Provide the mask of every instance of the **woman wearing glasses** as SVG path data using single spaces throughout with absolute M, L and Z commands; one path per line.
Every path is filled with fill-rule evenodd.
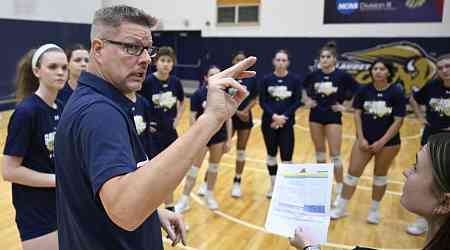
M 298 77 L 292 73 L 288 71 L 290 61 L 288 52 L 285 50 L 279 50 L 275 55 L 273 60 L 274 72 L 264 77 L 259 87 L 259 95 L 260 105 L 263 110 L 262 123 L 262 131 L 267 152 L 267 167 L 271 180 L 271 187 L 265 196 L 271 199 L 275 181 L 275 179 L 278 167 L 277 162 L 277 154 L 279 149 L 282 162 L 287 163 L 292 162 L 295 140 L 293 127 L 295 122 L 295 113 L 301 104 L 302 85 Z
M 147 76 L 139 93 L 147 99 L 151 104 L 153 110 L 151 119 L 155 122 L 156 131 L 152 132 L 151 139 L 157 154 L 163 151 L 175 141 L 179 137 L 176 130 L 184 110 L 184 93 L 183 88 L 179 79 L 171 73 L 176 63 L 176 55 L 174 50 L 170 47 L 160 47 L 154 59 L 156 67 L 156 72 Z M 165 203 L 167 209 L 174 211 L 173 198 L 173 194 L 170 194 Z

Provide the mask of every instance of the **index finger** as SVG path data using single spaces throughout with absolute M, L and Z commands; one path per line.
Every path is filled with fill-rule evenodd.
M 234 65 L 233 66 L 226 69 L 221 72 L 211 76 L 211 79 L 215 79 L 226 78 L 231 77 L 229 78 L 234 78 L 238 77 L 241 72 L 245 71 L 256 63 L 257 59 L 258 58 L 251 56 L 253 57 L 249 57 Z

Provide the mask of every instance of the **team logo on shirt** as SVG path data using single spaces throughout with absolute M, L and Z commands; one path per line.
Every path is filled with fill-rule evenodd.
M 327 96 L 328 96 L 337 92 L 338 88 L 333 86 L 333 84 L 331 81 L 327 81 L 325 82 L 316 82 L 314 85 L 314 89 L 315 89 L 317 93 Z
M 56 132 L 51 132 L 44 135 L 44 142 L 48 151 L 49 151 L 49 157 L 52 158 L 54 157 L 54 146 L 55 136 Z
M 138 135 L 140 135 L 145 131 L 147 127 L 147 123 L 145 122 L 143 117 L 139 115 L 135 115 L 137 116 L 134 116 L 134 121 Z
M 365 101 L 363 107 L 366 113 L 373 115 L 375 119 L 379 118 L 383 118 L 383 117 L 391 114 L 392 112 L 392 107 L 388 107 L 385 101 Z
M 394 43 L 383 44 L 370 48 L 362 50 L 346 52 L 342 54 L 342 58 L 338 61 L 337 68 L 343 70 L 352 75 L 357 82 L 364 85 L 372 81 L 369 70 L 370 65 L 376 60 L 382 59 L 393 63 L 395 71 L 393 82 L 402 83 L 405 89 L 405 94 L 409 95 L 413 89 L 420 89 L 425 83 L 434 78 L 437 72 L 437 67 L 435 63 L 435 59 L 423 48 L 417 44 L 407 41 L 402 41 Z M 311 71 L 320 67 L 317 59 L 314 64 L 310 69 Z
M 161 93 L 152 95 L 152 99 L 153 103 L 157 106 L 165 109 L 165 111 L 172 108 L 177 102 L 177 98 L 175 97 L 171 91 Z
M 286 99 L 292 96 L 292 91 L 289 91 L 287 87 L 288 86 L 269 86 L 267 90 L 269 94 L 277 100 L 277 101 Z
M 445 116 L 450 117 L 450 99 L 436 98 L 431 98 L 429 102 L 429 105 L 434 111 L 439 113 L 441 117 L 442 116 Z

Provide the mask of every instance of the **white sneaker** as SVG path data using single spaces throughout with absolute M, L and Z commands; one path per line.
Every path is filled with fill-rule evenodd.
M 336 206 L 336 207 L 331 209 L 330 211 L 330 215 L 331 219 L 336 220 L 340 219 L 347 216 L 346 210 L 345 207 L 340 206 Z
M 273 188 L 272 188 L 266 193 L 266 197 L 269 199 L 271 199 L 273 194 Z
M 406 231 L 408 233 L 412 235 L 417 236 L 424 234 L 427 230 L 428 232 L 428 224 L 426 220 L 420 217 L 415 220 L 417 221 L 413 223 L 408 225 Z
M 198 195 L 201 196 L 205 196 L 205 195 L 207 191 L 207 185 L 204 181 L 204 184 L 203 182 L 197 192 Z
M 234 182 L 232 188 L 231 192 L 231 196 L 235 198 L 240 198 L 241 196 L 241 191 L 240 184 L 236 182 Z
M 180 214 L 185 212 L 189 210 L 190 208 L 189 203 L 189 199 L 184 197 L 182 197 L 175 205 L 175 212 Z
M 207 191 L 207 192 L 204 197 L 205 201 L 205 202 L 207 206 L 210 210 L 217 210 L 219 207 L 218 203 L 215 198 L 212 192 Z
M 369 210 L 369 213 L 367 218 L 367 222 L 370 224 L 379 224 L 380 220 L 380 215 L 379 210 L 371 210 L 373 209 Z
M 338 206 L 338 202 L 340 195 L 341 194 L 337 194 L 333 203 L 332 204 L 333 207 L 337 207 Z

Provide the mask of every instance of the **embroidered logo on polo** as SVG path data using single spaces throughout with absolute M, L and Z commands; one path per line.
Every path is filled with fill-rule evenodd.
M 44 142 L 48 151 L 49 151 L 49 157 L 52 158 L 54 157 L 54 146 L 55 136 L 56 132 L 51 132 L 44 135 Z
M 277 101 L 286 99 L 292 96 L 292 91 L 289 91 L 287 87 L 288 86 L 269 86 L 267 90 L 269 94 L 277 100 Z
M 317 82 L 314 84 L 314 88 L 316 91 L 318 93 L 325 96 L 329 96 L 332 94 L 336 93 L 338 89 L 338 88 L 332 85 L 334 84 L 330 81 L 326 81 L 324 82 Z
M 152 97 L 152 100 L 153 102 L 157 107 L 164 108 L 165 111 L 172 108 L 177 103 L 177 99 L 170 90 L 166 92 L 163 92 L 158 94 L 154 94 Z
M 441 98 L 431 98 L 429 102 L 429 105 L 434 111 L 439 113 L 441 117 L 442 116 L 445 116 L 450 117 L 450 100 L 449 98 L 445 99 Z
M 385 101 L 365 101 L 363 107 L 366 113 L 370 114 L 374 116 L 374 119 L 381 118 L 385 116 L 390 115 L 392 112 L 392 107 L 388 107 Z
M 143 117 L 139 115 L 135 115 L 137 116 L 134 116 L 134 121 L 138 135 L 140 135 L 144 132 L 147 127 L 147 123 L 145 122 Z

